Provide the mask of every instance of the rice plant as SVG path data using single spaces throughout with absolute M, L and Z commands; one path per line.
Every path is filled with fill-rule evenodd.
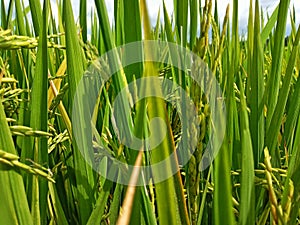
M 300 105 L 299 52 L 300 30 L 297 26 L 295 10 L 288 0 L 280 0 L 274 11 L 267 15 L 263 10 L 259 0 L 250 1 L 246 36 L 240 30 L 238 5 L 242 1 L 235 0 L 227 7 L 225 17 L 221 18 L 217 9 L 218 0 L 174 0 L 174 13 L 170 15 L 163 0 L 162 11 L 157 12 L 156 24 L 151 22 L 147 5 L 152 2 L 143 0 L 114 0 L 113 23 L 110 22 L 105 0 L 86 1 L 80 0 L 79 15 L 75 15 L 71 0 L 61 0 L 51 5 L 49 0 L 39 1 L 29 0 L 29 6 L 20 0 L 0 0 L 0 186 L 0 224 L 56 224 L 60 225 L 71 224 L 232 224 L 300 224 L 300 160 Z M 287 23 L 291 24 L 291 30 L 287 31 Z M 209 152 L 210 147 L 218 150 Z

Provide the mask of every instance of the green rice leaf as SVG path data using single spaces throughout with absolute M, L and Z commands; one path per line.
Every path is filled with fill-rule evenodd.
M 1 193 L 0 198 L 1 202 L 0 207 L 0 224 L 26 224 L 33 225 L 33 221 L 30 213 L 29 206 L 27 201 L 25 189 L 22 177 L 18 169 L 12 169 L 8 166 L 0 162 L 0 191 Z M 1 98 L 0 111 L 0 148 L 9 153 L 17 154 L 9 128 L 6 119 L 6 117 L 2 103 L 2 99 Z
M 280 89 L 278 101 L 275 107 L 274 113 L 271 121 L 269 129 L 267 130 L 267 134 L 266 143 L 269 147 L 271 152 L 274 151 L 277 143 L 277 137 L 280 130 L 281 125 L 284 112 L 287 102 L 290 91 L 291 84 L 292 78 L 294 71 L 294 67 L 298 53 L 299 44 L 300 36 L 300 28 L 299 26 L 295 40 L 293 44 L 293 48 L 289 59 L 286 72 L 281 89 Z
M 154 174 L 155 190 L 157 198 L 157 203 L 159 222 L 162 224 L 189 224 L 189 223 L 186 205 L 183 193 L 183 187 L 179 170 L 174 176 L 169 178 L 166 180 L 159 183 L 156 181 L 158 174 Z M 162 142 L 157 147 L 152 150 L 151 165 L 166 159 L 175 150 L 174 140 L 170 125 L 170 122 L 166 116 L 167 115 L 165 102 L 161 99 L 153 97 L 150 97 L 147 101 L 149 121 L 157 117 L 161 118 L 167 126 L 167 134 L 159 133 L 163 131 L 159 128 L 156 135 L 165 137 Z M 145 1 L 142 1 L 141 4 L 143 19 L 144 30 L 145 34 L 144 35 L 146 40 L 151 40 L 152 38 L 149 17 Z M 158 73 L 153 63 L 150 62 L 145 64 L 144 72 L 143 76 L 146 77 L 155 75 L 158 76 Z M 151 61 L 153 52 L 147 44 L 145 47 L 145 55 L 146 59 Z M 175 165 L 171 165 L 169 159 L 165 170 L 169 170 Z M 162 91 L 159 86 L 153 85 L 156 87 L 154 91 L 158 92 L 158 93 Z M 153 88 L 148 84 L 146 88 Z M 171 161 L 177 162 L 176 158 Z M 168 208 L 167 211 L 164 209 Z
M 36 36 L 39 36 L 40 32 L 40 28 L 42 25 L 42 10 L 41 6 L 40 1 L 29 0 L 31 16 L 32 16 L 32 20 Z
M 41 29 L 39 40 L 37 58 L 35 74 L 32 89 L 32 98 L 31 117 L 30 124 L 33 130 L 37 130 L 45 132 L 49 131 L 48 130 L 48 110 L 47 101 L 48 97 L 47 95 L 48 81 L 48 59 L 47 36 L 47 27 L 48 19 L 49 1 L 47 0 L 44 2 L 43 17 L 43 22 L 41 25 Z M 45 207 L 43 206 L 43 202 L 47 201 L 48 188 L 48 184 L 46 180 L 38 180 L 37 177 L 33 177 L 32 202 L 32 209 L 33 219 L 35 224 L 46 224 L 46 215 L 47 211 Z M 34 145 L 34 160 L 43 165 L 48 165 L 48 145 L 47 138 L 43 137 L 39 138 L 35 138 Z
M 241 110 L 240 115 L 241 137 L 242 164 L 241 171 L 241 188 L 240 209 L 239 224 L 253 224 L 253 221 L 255 221 L 255 196 L 254 175 L 255 177 L 254 170 L 254 166 L 253 151 L 250 131 L 246 100 L 244 96 L 244 90 L 243 85 L 240 78 L 241 96 Z
M 261 39 L 262 43 L 266 43 L 267 40 L 275 25 L 277 21 L 278 15 L 279 5 L 278 5 L 273 12 L 271 16 L 268 20 L 261 33 Z
M 74 160 L 76 184 L 76 193 L 75 197 L 78 202 L 78 214 L 79 212 L 80 223 L 85 224 L 88 220 L 92 211 L 92 206 L 95 201 L 93 191 L 91 191 L 95 184 L 95 179 L 93 170 L 86 160 L 91 161 L 89 153 L 92 148 L 89 137 L 91 137 L 91 131 L 86 131 L 81 128 L 87 127 L 85 124 L 90 122 L 89 118 L 92 119 L 87 115 L 91 112 L 87 112 L 89 107 L 83 106 L 81 108 L 77 108 L 78 112 L 81 116 L 79 117 L 80 121 L 75 122 L 79 126 L 73 126 L 73 130 L 76 129 L 79 133 L 80 139 L 84 144 L 84 149 L 79 149 L 75 139 L 73 147 L 74 149 Z M 85 68 L 85 59 L 79 44 L 79 40 L 74 20 L 72 7 L 70 1 L 66 0 L 64 3 L 65 27 L 66 35 L 66 46 L 67 66 L 67 70 L 69 82 L 69 95 L 70 107 L 73 107 L 73 101 L 77 88 L 77 86 L 83 76 Z M 80 92 L 79 96 L 82 97 L 85 90 L 79 90 Z M 86 155 L 83 157 L 81 152 Z M 71 108 L 68 112 L 72 112 Z
M 83 41 L 86 42 L 87 42 L 87 1 L 85 0 L 80 0 L 80 13 L 79 11 L 80 16 L 79 17 L 81 30 L 82 36 Z
M 190 32 L 189 37 L 190 35 L 190 41 L 189 46 L 190 44 L 190 49 L 193 49 L 194 45 L 195 45 L 197 33 L 198 27 L 198 14 L 199 0 L 190 0 Z
M 253 56 L 251 64 L 249 66 L 249 72 L 250 86 L 251 90 L 249 94 L 249 105 L 251 110 L 250 119 L 250 128 L 253 147 L 253 152 L 255 163 L 255 165 L 258 165 L 263 148 L 264 144 L 264 103 L 263 99 L 264 91 L 264 75 L 263 77 L 264 69 L 264 59 L 263 50 L 260 33 L 260 26 L 261 28 L 260 19 L 259 4 L 256 0 L 255 7 L 254 35 L 253 44 Z
M 276 105 L 278 100 L 278 96 L 280 84 L 282 68 L 282 64 L 284 48 L 284 43 L 286 28 L 288 9 L 290 1 L 288 0 L 286 1 L 280 1 L 279 5 L 279 9 L 276 29 L 274 39 L 275 37 L 276 42 L 274 43 L 274 47 L 272 55 L 272 62 L 271 73 L 268 78 L 267 85 L 268 92 L 266 93 L 267 97 L 267 112 L 266 129 L 268 130 L 270 127 L 271 120 L 273 116 Z M 269 152 L 272 154 L 272 151 Z

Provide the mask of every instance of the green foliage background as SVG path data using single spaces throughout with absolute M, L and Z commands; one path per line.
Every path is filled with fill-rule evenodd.
M 80 14 L 78 22 L 74 16 L 70 0 L 57 1 L 56 7 L 51 6 L 48 0 L 42 1 L 29 0 L 30 5 L 25 7 L 22 0 L 10 0 L 8 6 L 1 0 L 0 5 L 0 163 L 0 224 L 165 224 L 299 224 L 300 209 L 300 160 L 300 89 L 299 68 L 300 62 L 299 47 L 300 29 L 296 27 L 295 9 L 289 12 L 290 0 L 282 0 L 271 15 L 264 17 L 258 0 L 250 2 L 247 36 L 241 37 L 238 28 L 238 0 L 233 0 L 231 21 L 228 8 L 222 25 L 216 8 L 212 12 L 212 0 L 174 0 L 174 15 L 169 15 L 164 4 L 163 12 L 158 12 L 156 25 L 151 27 L 145 0 L 114 0 L 114 24 L 110 25 L 104 0 L 96 0 L 92 3 L 85 0 L 80 0 Z M 156 116 L 163 118 L 167 125 L 168 131 L 164 140 L 152 154 L 133 152 L 121 144 L 113 130 L 111 105 L 120 90 L 136 79 L 151 74 L 175 81 L 189 94 L 197 108 L 199 121 L 194 125 L 200 127 L 200 137 L 195 151 L 188 164 L 172 177 L 160 183 L 149 182 L 143 187 L 126 186 L 106 180 L 93 170 L 86 162 L 73 139 L 71 114 L 74 94 L 84 72 L 92 62 L 104 53 L 120 45 L 145 39 L 169 41 L 190 49 L 208 65 L 223 90 L 227 108 L 226 135 L 218 155 L 211 166 L 205 171 L 199 171 L 199 164 L 210 133 L 210 107 L 205 96 L 189 76 L 171 66 L 153 63 L 138 63 L 121 69 L 101 91 L 95 106 L 92 119 L 106 148 L 120 161 L 137 165 L 147 165 L 161 160 L 176 148 L 181 135 L 182 121 L 169 103 L 153 98 L 140 101 L 131 109 L 125 98 L 123 108 L 132 118 L 123 118 L 134 134 L 146 137 L 149 132 L 149 121 Z M 125 56 L 117 55 L 100 68 L 105 73 L 106 66 L 115 64 Z M 94 150 L 95 156 L 106 162 L 103 157 L 97 156 L 97 141 L 85 147 Z M 89 19 L 87 12 L 87 4 L 95 4 L 95 10 Z M 289 19 L 292 29 L 286 38 L 286 24 Z M 145 56 L 151 59 L 151 50 L 145 47 Z M 87 20 L 92 23 L 90 36 L 88 35 Z M 76 124 L 84 125 L 86 121 L 83 116 Z M 197 61 L 188 69 L 197 70 Z M 164 22 L 160 22 L 160 13 L 164 14 Z M 53 19 L 57 12 L 59 21 Z M 166 48 L 166 56 L 171 58 Z

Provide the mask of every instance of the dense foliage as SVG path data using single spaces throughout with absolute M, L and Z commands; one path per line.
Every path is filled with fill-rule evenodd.
M 75 18 L 70 0 L 57 1 L 57 5 L 51 5 L 49 0 L 40 1 L 29 0 L 29 6 L 25 6 L 22 0 L 11 0 L 8 5 L 0 0 L 0 176 L 0 224 L 139 224 L 292 224 L 299 224 L 300 209 L 300 85 L 299 72 L 300 58 L 299 47 L 300 29 L 296 27 L 295 11 L 288 0 L 281 0 L 272 14 L 265 17 L 258 0 L 250 2 L 248 23 L 246 36 L 240 36 L 238 20 L 238 0 L 233 1 L 231 17 L 228 7 L 224 18 L 219 18 L 217 7 L 212 8 L 213 0 L 174 0 L 174 15 L 168 15 L 165 5 L 158 15 L 156 25 L 151 27 L 145 0 L 114 0 L 114 23 L 110 25 L 104 0 L 87 1 L 80 0 L 79 19 Z M 96 103 L 92 106 L 78 105 L 79 117 L 75 122 L 72 116 L 74 97 L 85 70 L 97 59 L 108 51 L 124 44 L 143 40 L 159 40 L 176 44 L 192 51 L 202 62 L 195 60 L 182 71 L 172 65 L 173 53 L 169 48 L 163 49 L 165 59 L 169 64 L 152 62 L 153 49 L 145 44 L 144 55 L 151 61 L 135 63 L 120 69 L 99 90 Z M 140 138 L 151 136 L 151 120 L 158 116 L 165 122 L 167 131 L 161 143 L 150 153 L 146 151 L 133 151 L 119 140 L 119 135 L 115 128 L 115 119 L 112 106 L 120 91 L 130 83 L 149 76 L 167 79 L 180 85 L 196 107 L 197 119 L 192 123 L 201 133 L 184 132 L 185 119 L 189 120 L 189 112 L 176 110 L 172 101 L 176 103 L 176 96 L 169 94 L 170 101 L 150 97 L 131 105 L 130 100 L 134 93 L 128 93 L 129 98 L 123 98 L 121 117 L 123 122 L 117 125 L 121 133 L 127 129 Z M 100 154 L 103 147 L 119 161 L 132 165 L 149 165 L 162 160 L 177 149 L 181 140 L 192 140 L 198 135 L 196 148 L 186 165 L 176 165 L 180 170 L 165 181 L 146 180 L 143 186 L 126 185 L 106 179 L 94 170 L 86 161 L 101 162 L 102 174 L 114 173 L 116 180 L 122 179 L 121 170 L 109 171 L 111 162 Z M 206 170 L 201 170 L 201 160 L 213 129 L 222 129 L 211 124 L 213 109 L 205 95 L 189 74 L 199 70 L 199 65 L 204 62 L 209 67 L 213 76 L 220 85 L 226 105 L 226 132 L 219 153 Z M 110 59 L 102 61 L 97 65 L 102 77 L 120 60 L 126 59 L 126 53 L 118 52 Z M 91 135 L 93 141 L 82 147 L 74 139 L 74 125 L 85 141 L 85 134 Z M 154 89 L 158 95 L 162 88 L 146 82 L 145 90 Z M 86 7 L 95 4 L 95 10 L 88 16 Z M 86 126 L 92 120 L 95 130 L 85 131 Z M 81 148 L 85 148 L 91 155 L 82 157 Z M 291 25 L 291 31 L 286 38 L 287 20 Z M 88 82 L 82 92 L 95 87 Z M 86 120 L 86 110 L 91 109 Z M 122 117 L 124 112 L 130 118 Z M 159 20 L 161 12 L 164 20 Z M 143 54 L 136 48 L 137 54 Z M 186 147 L 191 143 L 182 143 Z M 133 184 L 138 181 L 133 177 Z

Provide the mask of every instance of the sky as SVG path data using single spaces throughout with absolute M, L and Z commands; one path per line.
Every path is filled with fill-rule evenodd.
M 249 0 L 239 0 L 239 27 L 241 32 L 245 34 L 248 18 Z M 156 20 L 159 7 L 161 12 L 161 20 L 163 19 L 162 0 L 146 0 L 149 12 L 150 17 L 153 25 L 154 25 Z M 280 0 L 259 0 L 264 12 L 271 14 L 278 4 Z M 228 2 L 230 5 L 230 9 L 232 9 L 232 0 L 217 0 L 219 16 L 220 18 L 220 23 L 224 19 L 225 12 Z M 291 6 L 293 5 L 295 6 L 297 23 L 299 24 L 300 20 L 300 0 L 291 0 Z M 111 23 L 112 25 L 113 15 L 113 6 L 114 0 L 105 0 L 107 8 Z M 73 7 L 74 13 L 78 18 L 79 10 L 79 0 L 71 0 Z M 165 3 L 170 16 L 173 12 L 173 0 L 165 0 Z M 91 2 L 91 4 L 88 4 L 88 11 L 91 12 L 94 8 L 94 0 L 88 0 L 88 3 Z M 51 0 L 52 7 L 55 12 L 56 0 Z M 290 29 L 290 24 L 288 19 L 287 31 L 291 30 Z M 9 0 L 4 0 L 6 6 Z M 28 5 L 28 0 L 25 0 L 25 5 Z M 201 0 L 203 2 L 205 1 Z M 255 2 L 255 0 L 252 1 Z

